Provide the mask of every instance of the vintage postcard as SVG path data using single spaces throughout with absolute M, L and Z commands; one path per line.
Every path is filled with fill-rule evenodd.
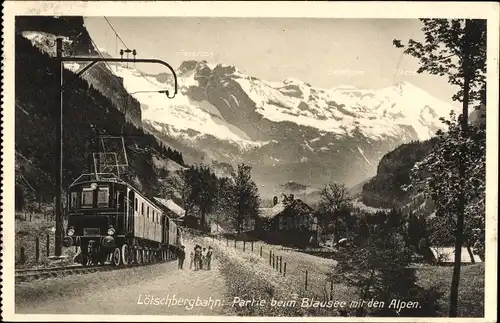
M 299 2 L 7 1 L 2 4 L 2 265 L 1 308 L 4 321 L 215 321 L 420 322 L 496 322 L 497 299 L 499 4 L 490 2 Z

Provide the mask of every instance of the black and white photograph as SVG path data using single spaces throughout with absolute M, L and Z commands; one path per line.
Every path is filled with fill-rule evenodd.
M 390 322 L 443 319 L 496 322 L 497 296 L 498 104 L 499 4 L 491 2 L 384 3 L 282 2 L 48 2 L 8 1 L 3 5 L 2 120 L 2 312 L 5 320 L 102 321 L 169 321 L 312 320 L 335 322 Z

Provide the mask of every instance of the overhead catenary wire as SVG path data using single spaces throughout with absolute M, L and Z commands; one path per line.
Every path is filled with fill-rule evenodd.
M 125 43 L 123 39 L 118 33 L 116 29 L 112 24 L 107 17 L 104 17 L 104 18 L 112 30 L 115 34 L 116 39 L 120 41 L 125 48 L 125 49 L 130 50 L 130 49 Z M 137 71 L 145 81 L 154 85 L 149 79 L 146 74 L 139 69 L 136 68 Z
M 107 23 L 115 35 L 115 43 L 117 53 L 118 51 L 118 39 L 125 48 L 126 49 L 130 51 L 130 49 L 119 34 L 117 30 L 113 25 L 108 18 L 104 16 L 104 18 Z M 136 70 L 144 80 L 153 85 L 155 85 L 144 72 L 137 68 L 136 69 Z M 126 113 L 128 106 L 128 98 L 126 104 L 125 109 L 125 113 Z M 116 70 L 118 69 L 118 65 L 117 64 Z M 122 126 L 122 133 L 123 131 L 123 124 Z
M 107 17 L 104 16 L 104 18 L 108 24 L 115 34 L 115 36 L 119 39 L 126 49 L 130 49 L 129 48 L 125 43 L 121 37 L 120 37 L 118 33 L 110 22 Z
M 89 37 L 91 41 L 91 42 L 95 48 L 96 51 L 101 58 L 104 58 L 103 54 L 100 51 L 98 47 L 92 38 L 89 35 Z M 112 70 L 112 69 L 108 62 L 104 61 L 104 62 L 110 70 L 111 72 Z M 116 81 L 114 77 L 113 80 L 115 80 Z

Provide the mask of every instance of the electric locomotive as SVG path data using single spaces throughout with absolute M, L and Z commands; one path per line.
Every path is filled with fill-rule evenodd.
M 79 252 L 75 260 L 84 266 L 102 264 L 110 261 L 114 266 L 161 261 L 173 259 L 182 240 L 182 231 L 159 207 L 138 190 L 112 173 L 83 174 L 70 185 L 67 198 L 67 227 L 63 241 L 65 246 L 79 246 Z

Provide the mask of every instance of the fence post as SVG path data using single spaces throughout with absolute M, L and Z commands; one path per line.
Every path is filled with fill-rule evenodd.
M 282 273 L 282 256 L 280 256 L 279 265 L 279 272 Z
M 275 263 L 276 265 L 276 255 L 273 254 L 272 264 L 274 269 L 276 268 Z
M 305 270 L 305 289 L 307 292 L 308 278 L 308 272 L 309 271 Z
M 235 250 L 237 247 L 237 243 L 236 238 L 235 236 L 234 245 Z
M 26 248 L 22 247 L 20 249 L 20 261 L 21 263 L 25 263 L 26 262 L 25 249 Z
M 48 233 L 46 236 L 46 254 L 48 258 L 50 255 L 50 237 Z
M 273 264 L 272 263 L 272 250 L 270 250 L 269 253 L 269 265 Z
M 229 239 L 230 238 L 226 237 L 226 241 L 227 241 L 226 245 L 229 246 Z
M 254 244 L 252 240 L 251 242 L 251 250 L 253 253 L 254 249 Z
M 39 238 L 38 235 L 35 239 L 35 257 L 36 263 L 38 263 L 40 258 Z
M 263 255 L 263 250 L 261 245 L 260 250 L 260 257 L 264 256 Z
M 330 282 L 330 300 L 333 300 L 333 278 Z
M 284 264 L 283 276 L 286 276 L 286 261 Z
M 246 246 L 246 242 L 244 239 L 243 244 L 243 252 L 245 252 Z

